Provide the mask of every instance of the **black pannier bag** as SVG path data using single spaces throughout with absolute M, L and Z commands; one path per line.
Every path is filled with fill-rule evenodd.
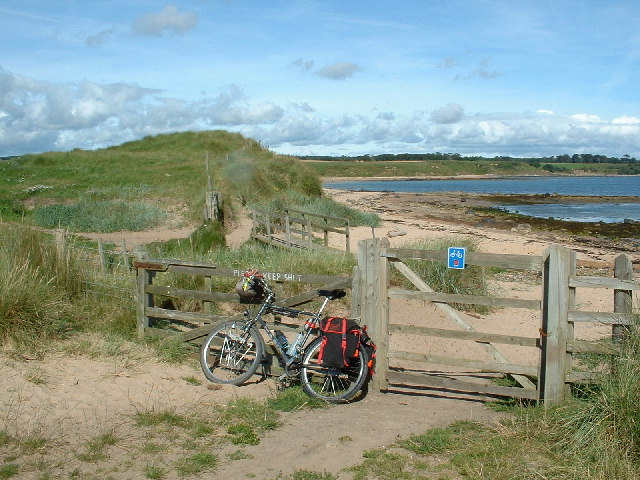
M 320 321 L 320 328 L 322 336 L 322 341 L 319 353 L 318 361 L 325 367 L 343 368 L 350 366 L 354 358 L 359 356 L 358 346 L 362 344 L 369 354 L 369 360 L 368 365 L 370 373 L 373 373 L 373 360 L 375 356 L 376 347 L 369 337 L 366 332 L 366 327 L 360 327 L 354 320 L 343 317 L 326 317 Z

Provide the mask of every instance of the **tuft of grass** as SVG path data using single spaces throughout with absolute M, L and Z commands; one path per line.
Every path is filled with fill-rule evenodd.
M 0 466 L 0 479 L 8 479 L 14 477 L 18 474 L 20 469 L 19 465 L 12 463 L 6 463 Z
M 36 385 L 44 385 L 48 383 L 48 379 L 45 372 L 41 368 L 37 367 L 29 368 L 25 374 L 25 379 L 30 382 Z
M 166 469 L 160 466 L 154 465 L 147 465 L 144 469 L 144 474 L 145 478 L 152 480 L 160 480 L 164 478 L 168 473 Z
M 296 470 L 290 475 L 277 478 L 284 480 L 335 480 L 337 477 L 331 473 L 325 472 L 322 473 L 303 469 Z
M 110 431 L 111 432 L 106 432 L 90 439 L 86 446 L 85 451 L 77 455 L 78 459 L 84 462 L 96 462 L 108 458 L 106 451 L 109 446 L 113 446 L 118 442 L 118 438 L 116 437 L 114 432 Z
M 325 402 L 316 398 L 312 398 L 305 394 L 301 387 L 297 385 L 285 389 L 276 396 L 267 400 L 267 405 L 276 411 L 287 412 L 295 411 L 304 408 L 324 408 L 329 405 Z
M 191 455 L 181 460 L 176 463 L 176 470 L 180 476 L 190 476 L 199 474 L 206 471 L 213 471 L 217 466 L 218 459 L 216 455 L 205 452 L 200 452 Z
M 203 384 L 202 380 L 199 379 L 194 376 L 188 376 L 184 377 L 181 377 L 184 381 L 191 385 L 198 386 L 202 385 Z

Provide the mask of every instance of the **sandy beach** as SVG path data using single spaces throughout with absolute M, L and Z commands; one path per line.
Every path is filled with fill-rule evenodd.
M 0 420 L 7 435 L 20 436 L 39 435 L 47 439 L 47 447 L 30 454 L 31 469 L 19 478 L 38 478 L 38 462 L 49 464 L 57 476 L 77 471 L 87 475 L 100 470 L 116 480 L 143 477 L 143 466 L 153 464 L 170 466 L 186 455 L 185 450 L 168 443 L 162 454 L 139 450 L 144 434 L 132 419 L 135 412 L 166 411 L 181 413 L 214 411 L 217 407 L 242 396 L 260 400 L 273 395 L 277 387 L 272 379 L 239 387 L 206 383 L 196 360 L 177 367 L 156 361 L 147 349 L 130 345 L 120 354 L 89 357 L 59 352 L 45 352 L 43 356 L 3 355 L 0 359 Z M 422 391 L 407 395 L 400 392 L 370 395 L 360 402 L 309 413 L 303 410 L 282 414 L 283 426 L 267 434 L 259 445 L 242 447 L 224 442 L 214 450 L 219 459 L 216 477 L 269 479 L 301 469 L 333 473 L 340 479 L 353 478 L 341 469 L 360 463 L 363 451 L 393 443 L 396 439 L 461 420 L 495 423 L 502 415 L 484 406 L 486 398 L 451 392 Z M 414 195 L 326 190 L 326 195 L 361 210 L 378 213 L 382 221 L 379 227 L 352 227 L 351 244 L 372 236 L 388 238 L 392 246 L 400 246 L 417 240 L 468 237 L 475 239 L 482 252 L 539 255 L 553 242 L 574 249 L 587 274 L 611 274 L 607 267 L 619 253 L 627 253 L 638 266 L 638 250 L 625 250 L 627 243 L 593 239 L 581 239 L 564 232 L 539 230 L 527 224 L 496 220 L 473 212 L 484 200 L 461 194 Z M 540 312 L 502 307 L 484 315 L 461 313 L 462 317 L 477 331 L 539 337 Z M 396 334 L 391 340 L 392 349 L 408 346 L 416 352 L 490 360 L 486 351 L 473 343 L 433 338 L 416 339 Z M 390 312 L 394 323 L 456 328 L 452 321 L 429 302 L 394 300 Z M 541 276 L 508 272 L 492 276 L 491 289 L 502 296 L 523 299 L 541 298 Z M 89 464 L 77 457 L 89 440 L 110 430 L 119 440 L 104 459 Z M 613 310 L 613 292 L 605 289 L 591 289 L 577 294 L 577 309 L 604 311 Z M 537 365 L 539 353 L 536 348 L 500 347 L 501 352 L 512 362 L 525 365 Z M 576 338 L 591 339 L 610 335 L 611 326 L 591 325 L 576 328 Z M 232 247 L 247 239 L 250 223 L 244 218 L 226 235 Z M 344 248 L 344 238 L 330 237 L 333 247 Z M 166 232 L 149 232 L 149 239 L 165 238 Z M 169 466 L 165 478 L 181 478 Z M 145 235 L 137 234 L 135 241 L 143 244 Z M 88 339 L 99 346 L 104 339 Z M 191 378 L 202 379 L 202 383 L 186 381 Z

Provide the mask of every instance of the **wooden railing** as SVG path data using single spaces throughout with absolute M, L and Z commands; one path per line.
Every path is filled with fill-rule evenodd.
M 531 271 L 542 279 L 541 297 L 537 299 L 522 299 L 499 296 L 464 295 L 436 292 L 404 262 L 409 259 L 444 263 L 447 252 L 390 248 L 388 238 L 375 238 L 360 242 L 353 277 L 341 277 L 283 272 L 263 272 L 272 283 L 296 282 L 323 285 L 319 288 L 351 288 L 351 315 L 368 325 L 370 334 L 378 346 L 376 371 L 372 383 L 372 391 L 386 391 L 393 385 L 412 385 L 448 391 L 460 391 L 546 401 L 549 405 L 566 399 L 571 383 L 598 382 L 602 373 L 574 370 L 574 355 L 579 353 L 616 354 L 619 350 L 617 343 L 624 336 L 625 326 L 633 323 L 632 292 L 640 289 L 640 284 L 634 280 L 630 261 L 625 254 L 616 258 L 615 278 L 576 275 L 576 253 L 564 247 L 552 245 L 540 256 L 467 253 L 465 265 L 491 266 Z M 239 302 L 236 293 L 210 291 L 213 277 L 239 278 L 244 271 L 205 264 L 167 260 L 136 261 L 138 297 L 138 330 L 142 334 L 153 330 L 158 319 L 183 328 L 179 333 L 184 341 L 197 341 L 209 333 L 215 323 L 242 315 L 213 315 L 206 308 L 207 302 Z M 539 311 L 539 335 L 534 337 L 477 331 L 450 303 L 480 305 L 501 308 L 505 307 Z M 459 355 L 449 356 L 390 349 L 390 338 L 399 334 L 414 335 L 468 341 L 480 346 L 492 358 L 480 360 Z M 390 299 L 417 299 L 432 303 L 456 324 L 456 329 L 437 328 L 426 322 L 410 325 L 394 322 L 390 313 Z M 613 290 L 614 312 L 579 311 L 575 303 L 575 288 L 608 288 Z M 511 376 L 519 386 L 502 386 L 488 381 L 480 383 L 454 379 L 435 373 L 432 364 Z M 586 321 L 612 325 L 613 342 L 577 340 L 574 335 L 574 324 Z M 165 281 L 154 283 L 155 276 L 166 273 L 205 277 L 204 290 L 171 286 Z M 499 348 L 500 344 L 536 349 L 538 361 L 535 365 L 510 360 Z M 158 299 L 166 297 L 188 299 L 203 302 L 203 308 L 196 312 L 162 308 Z M 298 306 L 317 299 L 317 288 L 278 302 L 285 306 Z M 416 289 L 390 287 L 390 267 L 399 271 Z M 429 371 L 410 372 L 402 366 L 407 363 L 430 364 Z
M 252 238 L 273 245 L 281 247 L 302 249 L 329 248 L 329 234 L 334 233 L 344 236 L 345 246 L 345 252 L 350 253 L 349 219 L 316 214 L 293 209 L 285 209 L 283 213 L 252 209 Z

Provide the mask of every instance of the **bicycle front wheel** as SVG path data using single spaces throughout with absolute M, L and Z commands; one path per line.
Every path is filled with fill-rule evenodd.
M 245 382 L 257 371 L 264 353 L 264 341 L 257 329 L 253 326 L 246 331 L 244 323 L 226 322 L 214 328 L 203 343 L 200 350 L 200 362 L 203 372 L 208 380 L 218 383 L 240 385 Z
M 363 387 L 368 375 L 368 355 L 365 349 L 359 344 L 359 356 L 353 359 L 349 367 L 324 367 L 318 360 L 322 340 L 321 336 L 309 344 L 304 353 L 302 366 L 300 370 L 300 379 L 303 390 L 310 396 L 318 398 L 331 403 L 344 403 L 353 399 Z

